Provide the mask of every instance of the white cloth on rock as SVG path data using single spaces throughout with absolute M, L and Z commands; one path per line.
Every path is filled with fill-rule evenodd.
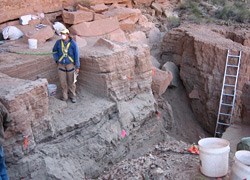
M 2 32 L 4 40 L 5 39 L 15 40 L 20 38 L 24 35 L 22 31 L 16 27 L 14 26 L 8 26 L 4 28 Z

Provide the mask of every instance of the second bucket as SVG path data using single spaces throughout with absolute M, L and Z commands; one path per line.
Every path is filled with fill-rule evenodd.
M 200 169 L 202 173 L 206 176 L 211 177 L 220 177 L 225 176 L 228 172 L 229 156 L 230 146 L 229 148 L 230 143 L 227 140 L 219 138 L 205 138 L 198 141 L 200 155 L 199 153 L 200 161 Z

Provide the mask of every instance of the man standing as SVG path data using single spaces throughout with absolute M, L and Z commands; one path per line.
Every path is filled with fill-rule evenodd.
M 9 117 L 9 114 L 7 110 L 4 105 L 0 102 L 0 134 L 0 179 L 3 180 L 7 180 L 9 179 L 8 176 L 5 161 L 3 149 L 4 137 L 4 132 L 7 128 L 9 125 L 11 121 Z
M 61 33 L 61 39 L 56 41 L 56 42 L 53 48 L 53 56 L 55 61 L 58 65 L 58 70 L 59 78 L 62 89 L 62 95 L 63 93 L 62 100 L 67 102 L 69 94 L 69 96 L 72 102 L 72 103 L 76 103 L 76 87 L 74 79 L 74 75 L 79 73 L 80 64 L 79 57 L 79 52 L 78 47 L 75 41 L 70 37 L 68 29 L 64 29 Z

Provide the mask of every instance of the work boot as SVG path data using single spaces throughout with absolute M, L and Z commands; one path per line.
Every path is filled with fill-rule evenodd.
M 71 101 L 72 103 L 76 103 L 76 98 L 75 97 L 71 97 Z

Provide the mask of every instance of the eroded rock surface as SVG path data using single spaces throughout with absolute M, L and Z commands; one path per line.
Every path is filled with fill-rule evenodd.
M 163 64 L 167 61 L 172 61 L 178 66 L 180 66 L 180 75 L 189 95 L 194 89 L 196 93 L 195 99 L 191 99 L 191 104 L 195 113 L 197 118 L 204 128 L 211 133 L 213 133 L 216 121 L 223 78 L 227 52 L 228 49 L 235 51 L 230 53 L 236 53 L 241 50 L 243 54 L 241 60 L 240 72 L 238 82 L 235 114 L 234 121 L 238 121 L 241 116 L 242 101 L 239 97 L 242 93 L 243 86 L 249 82 L 249 75 L 250 67 L 248 61 L 250 55 L 249 52 L 249 47 L 243 45 L 237 42 L 234 42 L 230 39 L 228 39 L 220 33 L 216 33 L 221 29 L 225 31 L 230 31 L 230 29 L 218 27 L 214 27 L 191 25 L 193 26 L 183 26 L 185 27 L 175 29 L 164 36 L 162 49 L 163 53 L 162 56 Z

